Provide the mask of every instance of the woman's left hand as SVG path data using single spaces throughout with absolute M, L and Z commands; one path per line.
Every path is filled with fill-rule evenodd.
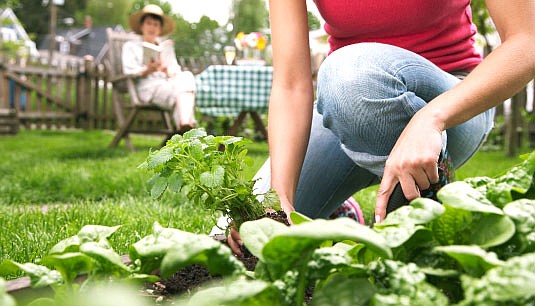
M 400 183 L 405 197 L 409 200 L 415 199 L 420 196 L 420 190 L 424 190 L 429 188 L 430 184 L 438 181 L 438 161 L 442 147 L 442 130 L 421 112 L 419 112 L 412 119 L 403 131 L 393 148 L 385 164 L 384 172 L 378 192 L 375 210 L 375 222 L 380 222 L 386 217 L 386 208 L 391 195 L 398 182 Z

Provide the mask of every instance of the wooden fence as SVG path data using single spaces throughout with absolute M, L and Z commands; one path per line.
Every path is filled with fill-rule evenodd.
M 95 63 L 90 59 L 64 61 L 53 66 L 38 62 L 26 63 L 22 61 L 16 61 L 0 57 L 0 134 L 16 134 L 20 126 L 29 129 L 106 129 L 115 130 L 117 125 L 111 99 L 111 84 L 108 80 L 108 71 L 104 65 Z M 210 64 L 222 64 L 225 59 L 217 57 L 207 57 L 202 59 L 186 58 L 178 58 L 179 62 L 183 68 L 197 74 Z M 161 125 L 161 117 L 143 113 L 136 122 L 137 128 L 143 129 Z

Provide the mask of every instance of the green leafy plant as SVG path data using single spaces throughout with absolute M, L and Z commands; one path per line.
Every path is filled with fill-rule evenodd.
M 155 172 L 148 184 L 151 195 L 156 198 L 160 197 L 166 189 L 176 193 L 183 201 L 191 201 L 200 209 L 207 209 L 214 212 L 218 211 L 227 215 L 239 226 L 245 221 L 257 219 L 265 214 L 265 208 L 274 206 L 273 202 L 267 201 L 259 202 L 253 191 L 254 182 L 244 177 L 244 168 L 252 166 L 252 160 L 247 157 L 247 150 L 245 145 L 251 141 L 240 137 L 207 135 L 204 129 L 192 129 L 182 135 L 174 135 L 162 149 L 150 153 L 146 160 L 138 167 Z

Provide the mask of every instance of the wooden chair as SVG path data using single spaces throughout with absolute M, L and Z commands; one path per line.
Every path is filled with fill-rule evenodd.
M 109 80 L 113 84 L 112 95 L 112 102 L 118 125 L 118 130 L 114 138 L 110 144 L 110 147 L 116 147 L 122 138 L 130 151 L 134 149 L 129 137 L 129 133 L 146 133 L 165 134 L 166 136 L 162 145 L 175 133 L 172 121 L 172 111 L 164 109 L 154 104 L 148 103 L 141 103 L 136 90 L 134 83 L 136 76 L 123 74 L 122 63 L 122 48 L 125 42 L 140 37 L 134 33 L 120 32 L 107 28 L 107 33 L 108 55 L 104 62 L 110 75 Z M 136 130 L 132 128 L 136 118 L 140 112 L 160 112 L 165 126 L 163 129 L 150 129 Z

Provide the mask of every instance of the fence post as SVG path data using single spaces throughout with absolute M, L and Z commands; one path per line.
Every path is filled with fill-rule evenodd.
M 84 124 L 79 125 L 84 129 L 94 129 L 92 98 L 91 99 L 92 91 L 92 81 L 91 76 L 93 73 L 93 65 L 92 58 L 85 56 L 83 64 L 83 71 L 80 71 L 77 83 L 77 108 L 79 109 L 79 113 L 84 115 L 85 120 Z
M 2 60 L 0 63 L 0 134 L 17 134 L 19 129 L 20 124 L 16 110 L 9 105 L 9 91 L 7 79 L 5 76 L 5 72 L 6 68 L 4 64 L 2 64 L 6 62 Z M 0 53 L 0 59 L 2 56 Z

